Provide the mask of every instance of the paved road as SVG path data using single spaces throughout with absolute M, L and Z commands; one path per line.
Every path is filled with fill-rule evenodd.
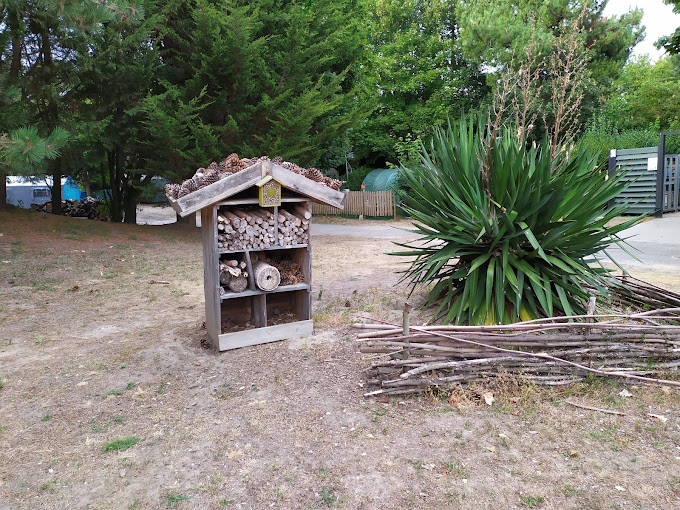
M 623 233 L 622 237 L 627 238 L 628 250 L 633 256 L 629 255 L 621 248 L 614 246 L 608 251 L 615 260 L 625 267 L 645 268 L 661 271 L 672 271 L 680 275 L 680 213 L 669 213 L 660 219 L 656 218 L 650 219 L 629 229 Z M 331 235 L 357 237 L 397 239 L 402 240 L 414 239 L 415 235 L 395 227 L 408 228 L 410 224 L 406 220 L 389 225 L 384 223 L 376 224 L 356 225 L 313 224 L 313 235 Z
M 364 225 L 349 225 L 327 224 L 314 223 L 312 227 L 312 235 L 324 235 L 390 239 L 401 240 L 416 239 L 418 235 L 402 230 L 412 228 L 411 222 L 405 221 L 397 221 L 388 223 L 384 222 L 376 223 L 366 220 L 368 222 Z
M 653 218 L 627 230 L 622 236 L 627 239 L 629 255 L 624 249 L 615 246 L 608 250 L 614 259 L 625 267 L 653 269 L 659 271 L 670 271 L 680 275 L 680 212 L 667 214 L 661 219 Z M 365 224 L 355 225 L 322 224 L 313 223 L 313 235 L 322 235 L 390 239 L 401 241 L 414 239 L 418 236 L 403 230 L 411 227 L 410 221 L 376 222 L 367 219 Z M 176 221 L 176 215 L 170 207 L 142 207 L 138 212 L 138 222 L 149 224 L 162 224 Z
M 680 213 L 669 213 L 660 218 L 653 218 L 628 229 L 621 234 L 631 248 L 627 248 L 631 255 L 618 247 L 613 247 L 608 251 L 615 260 L 625 267 L 647 268 L 662 271 L 672 271 L 676 274 L 680 274 Z

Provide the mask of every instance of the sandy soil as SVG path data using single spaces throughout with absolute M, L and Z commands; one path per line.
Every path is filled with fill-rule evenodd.
M 407 291 L 397 283 L 398 260 L 383 254 L 395 248 L 387 239 L 313 238 L 315 336 L 220 353 L 205 347 L 200 230 L 185 225 L 137 226 L 101 223 L 20 211 L 0 213 L 0 509 L 94 509 L 343 508 L 352 509 L 515 508 L 576 509 L 680 508 L 680 393 L 676 390 L 601 381 L 555 390 L 516 385 L 509 381 L 407 399 L 377 400 L 364 398 L 364 371 L 371 359 L 359 355 L 350 322 L 358 315 L 397 321 Z M 680 287 L 679 278 L 651 272 L 637 275 L 666 286 Z M 618 416 L 574 408 L 563 403 L 566 399 L 626 414 Z M 497 400 L 489 407 L 478 395 L 492 390 Z M 618 396 L 625 387 L 633 397 Z M 152 280 L 170 281 L 168 285 L 152 284 Z

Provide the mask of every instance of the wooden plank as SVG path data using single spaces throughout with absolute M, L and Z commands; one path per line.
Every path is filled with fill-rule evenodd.
M 253 324 L 258 328 L 262 328 L 267 326 L 267 316 L 266 295 L 262 294 L 252 297 L 252 312 Z
M 295 250 L 292 255 L 292 259 L 300 266 L 305 281 L 309 284 L 307 288 L 295 293 L 295 312 L 301 320 L 311 319 L 312 315 L 311 293 L 312 271 L 312 251 L 310 243 L 307 249 L 303 249 Z
M 618 149 L 616 155 L 617 159 L 621 157 L 632 155 L 636 155 L 648 153 L 652 153 L 654 155 L 652 157 L 657 155 L 657 151 L 658 147 L 653 145 L 652 147 L 648 147 L 629 149 Z
M 270 294 L 302 290 L 308 290 L 310 286 L 309 283 L 299 283 L 291 285 L 285 286 L 280 286 L 270 291 L 263 291 L 259 289 L 251 290 L 245 290 L 241 292 L 228 292 L 220 297 L 224 301 L 237 298 L 256 296 L 264 294 Z M 278 249 L 288 249 L 288 247 L 283 248 L 279 247 Z
M 248 273 L 248 289 L 252 291 L 258 290 L 257 289 L 254 278 L 252 264 L 250 256 L 250 251 L 244 251 L 244 257 L 246 264 L 246 270 Z
M 218 336 L 221 331 L 221 322 L 219 288 L 219 255 L 217 251 L 217 208 L 212 206 L 201 209 L 202 236 L 204 275 L 204 287 L 206 322 L 206 329 L 211 340 L 216 347 L 218 344 Z
M 221 351 L 265 343 L 287 339 L 308 336 L 313 333 L 313 320 L 306 320 L 283 324 L 219 335 L 219 350 Z
M 224 178 L 208 186 L 202 188 L 171 203 L 172 207 L 183 217 L 244 190 L 256 184 L 261 178 L 261 163 L 258 163 L 248 168 Z
M 271 175 L 285 187 L 305 196 L 325 203 L 343 209 L 343 202 L 345 198 L 345 194 L 311 180 L 301 175 L 295 173 L 273 163 L 271 170 Z

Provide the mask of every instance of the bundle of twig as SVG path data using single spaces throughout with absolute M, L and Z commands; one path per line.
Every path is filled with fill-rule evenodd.
M 409 393 L 452 383 L 468 383 L 509 373 L 541 385 L 560 385 L 582 380 L 588 375 L 621 377 L 676 386 L 680 383 L 650 377 L 668 374 L 680 367 L 680 323 L 677 316 L 680 307 L 633 314 L 574 316 L 538 320 L 508 325 L 474 326 L 438 326 L 408 327 L 408 321 L 401 327 L 388 324 L 358 324 L 354 327 L 373 330 L 359 335 L 360 352 L 389 355 L 372 363 L 368 376 L 369 382 L 382 388 L 367 395 Z
M 614 277 L 614 282 L 609 288 L 614 304 L 635 309 L 642 307 L 652 309 L 675 307 L 680 307 L 680 294 L 654 285 L 626 274 Z

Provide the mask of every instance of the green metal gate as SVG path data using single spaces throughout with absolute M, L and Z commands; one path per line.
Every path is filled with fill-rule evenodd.
M 617 172 L 626 172 L 625 180 L 630 182 L 629 187 L 614 199 L 615 203 L 630 203 L 629 212 L 633 214 L 647 214 L 658 213 L 660 207 L 662 212 L 676 212 L 680 209 L 678 199 L 680 172 L 678 165 L 680 161 L 680 155 L 664 155 L 664 165 L 659 164 L 659 150 L 657 146 L 632 149 L 614 150 L 610 151 L 609 173 Z M 663 179 L 660 178 L 659 172 L 663 172 Z

